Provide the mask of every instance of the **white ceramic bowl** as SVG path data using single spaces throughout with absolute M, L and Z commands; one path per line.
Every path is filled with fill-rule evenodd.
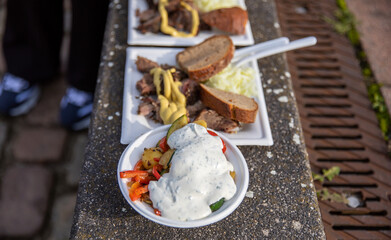
M 170 219 L 155 215 L 152 207 L 145 203 L 138 201 L 133 202 L 129 197 L 125 179 L 121 179 L 119 175 L 121 171 L 130 170 L 134 168 L 134 166 L 141 157 L 144 150 L 144 148 L 154 147 L 159 140 L 165 136 L 170 125 L 166 125 L 152 130 L 141 136 L 126 148 L 121 156 L 118 166 L 117 175 L 119 186 L 123 195 L 129 204 L 140 214 L 150 220 L 160 224 L 172 227 L 185 228 L 191 228 L 205 226 L 216 222 L 226 217 L 236 209 L 242 201 L 248 188 L 249 178 L 248 168 L 245 160 L 239 149 L 228 139 L 222 135 L 218 135 L 225 141 L 227 149 L 225 154 L 227 158 L 232 164 L 236 173 L 235 180 L 237 191 L 233 198 L 225 202 L 221 208 L 203 219 L 188 221 L 179 221 Z

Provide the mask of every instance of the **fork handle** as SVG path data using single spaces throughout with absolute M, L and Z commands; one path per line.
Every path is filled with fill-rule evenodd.
M 258 59 L 276 54 L 305 47 L 311 46 L 316 44 L 317 40 L 315 37 L 311 36 L 312 37 L 308 37 L 293 41 L 286 45 L 279 46 L 267 49 L 268 50 L 262 51 L 244 58 L 233 64 L 237 67 L 238 67 L 245 63 L 254 59 Z
M 266 50 L 269 48 L 273 48 L 279 46 L 285 45 L 289 43 L 289 39 L 286 37 L 282 37 L 280 38 L 279 38 L 260 43 L 259 43 L 255 45 L 243 48 L 241 48 L 235 51 L 234 57 L 232 61 L 231 60 L 232 63 L 237 61 L 246 56 L 246 55 L 253 54 L 260 51 Z

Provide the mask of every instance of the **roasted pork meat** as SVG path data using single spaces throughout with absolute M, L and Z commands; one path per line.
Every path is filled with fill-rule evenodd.
M 240 126 L 238 122 L 232 120 L 224 117 L 220 115 L 215 111 L 210 109 L 205 109 L 200 112 L 200 113 L 196 118 L 195 120 L 204 120 L 207 124 L 208 127 L 217 131 L 221 131 L 229 133 L 236 133 L 239 129 Z

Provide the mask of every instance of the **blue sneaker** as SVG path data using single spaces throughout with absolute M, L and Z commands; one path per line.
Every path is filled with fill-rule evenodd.
M 9 73 L 4 73 L 3 79 L 0 83 L 0 113 L 4 115 L 14 116 L 18 116 L 26 113 L 35 106 L 39 98 L 40 93 L 40 89 L 37 84 L 33 85 L 27 81 L 21 78 L 16 76 Z
M 61 101 L 60 108 L 60 123 L 66 128 L 76 131 L 82 130 L 88 128 L 90 121 L 91 114 L 93 106 L 93 94 L 85 91 L 79 90 L 73 87 L 68 87 L 66 92 Z

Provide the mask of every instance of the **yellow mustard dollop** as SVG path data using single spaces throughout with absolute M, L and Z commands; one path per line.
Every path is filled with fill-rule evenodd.
M 158 9 L 161 16 L 161 22 L 160 29 L 163 33 L 171 35 L 175 37 L 192 37 L 196 35 L 198 31 L 199 23 L 199 18 L 197 10 L 191 7 L 190 5 L 183 1 L 180 2 L 182 6 L 186 9 L 191 12 L 192 18 L 192 28 L 190 33 L 182 32 L 183 31 L 178 31 L 174 28 L 173 27 L 168 25 L 168 15 L 167 11 L 164 7 L 168 4 L 168 0 L 159 0 L 159 2 Z
M 174 68 L 166 70 L 161 69 L 163 68 L 157 67 L 159 68 L 153 68 L 150 72 L 153 76 L 153 81 L 156 88 L 157 95 L 160 102 L 160 110 L 159 114 L 165 125 L 166 124 L 170 124 L 176 120 L 179 117 L 187 113 L 186 108 L 186 97 L 180 92 L 179 87 L 181 84 L 181 82 L 174 82 L 172 74 L 176 70 Z M 162 95 L 161 82 L 163 81 L 164 91 Z

